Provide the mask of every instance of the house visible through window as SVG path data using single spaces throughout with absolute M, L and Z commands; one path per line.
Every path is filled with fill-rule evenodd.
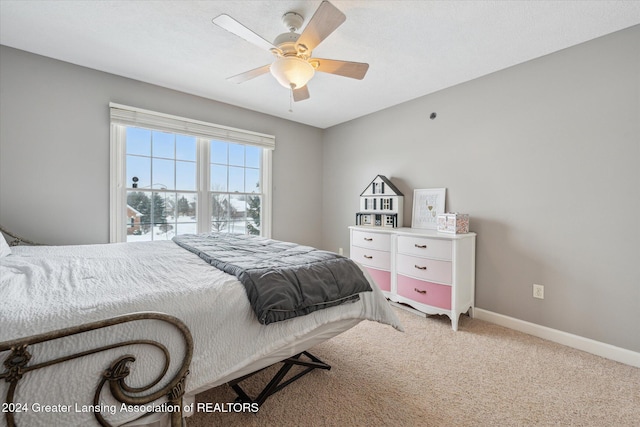
M 126 197 L 127 211 L 134 210 L 140 214 L 138 227 L 128 227 L 127 232 L 127 241 L 166 239 L 178 234 L 197 233 L 197 175 L 196 150 L 197 138 L 189 136 L 135 127 L 126 127 L 126 179 L 127 193 Z
M 138 241 L 167 240 L 178 234 L 210 232 L 226 232 L 270 236 L 270 161 L 274 142 L 271 136 L 190 120 L 112 104 L 111 171 L 111 241 Z
M 210 168 L 211 216 L 212 231 L 218 231 L 236 233 L 260 234 L 261 220 L 261 204 L 262 194 L 261 190 L 260 167 L 262 150 L 257 147 L 217 141 L 210 141 Z

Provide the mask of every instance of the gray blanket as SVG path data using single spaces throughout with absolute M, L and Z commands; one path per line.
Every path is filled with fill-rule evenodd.
M 218 233 L 197 235 L 180 235 L 173 238 L 174 242 L 199 256 L 213 266 L 229 274 L 235 275 L 245 287 L 251 305 L 261 323 L 266 324 L 308 314 L 320 309 L 359 299 L 358 293 L 372 290 L 359 267 L 351 260 L 331 252 L 320 250 L 310 247 L 253 236 Z

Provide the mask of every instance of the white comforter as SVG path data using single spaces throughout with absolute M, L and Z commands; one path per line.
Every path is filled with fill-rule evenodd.
M 160 242 L 54 247 L 16 247 L 10 256 L 0 258 L 0 342 L 138 311 L 156 311 L 171 314 L 183 320 L 190 329 L 194 339 L 194 354 L 187 382 L 187 393 L 193 394 L 229 380 L 237 372 L 283 348 L 291 348 L 291 354 L 295 354 L 296 341 L 335 322 L 351 319 L 367 319 L 389 324 L 400 330 L 402 326 L 375 285 L 374 291 L 361 294 L 360 301 L 318 311 L 305 316 L 265 326 L 259 323 L 250 307 L 243 287 L 235 278 L 212 267 L 172 242 Z M 114 358 L 112 353 L 79 360 L 25 375 L 18 385 L 14 402 L 24 404 L 29 411 L 15 414 L 18 426 L 93 425 L 93 413 L 76 411 L 76 404 L 90 406 L 97 379 L 102 371 Z M 110 334 L 90 334 L 67 344 L 43 344 L 29 364 L 63 353 L 71 353 L 80 348 L 92 348 L 124 336 L 168 340 L 169 347 L 175 347 L 180 340 L 166 329 L 152 322 L 141 326 L 128 326 Z M 158 372 L 157 355 L 152 352 L 133 363 L 129 383 L 141 383 Z M 71 405 L 71 413 L 35 412 L 39 405 Z M 141 414 L 118 412 L 106 417 L 116 425 L 137 418 Z M 0 395 L 4 400 L 8 384 L 2 381 Z M 178 355 L 172 359 L 172 368 L 182 357 Z M 113 403 L 107 393 L 105 404 Z M 7 357 L 0 353 L 0 363 Z M 6 423 L 2 415 L 0 425 Z

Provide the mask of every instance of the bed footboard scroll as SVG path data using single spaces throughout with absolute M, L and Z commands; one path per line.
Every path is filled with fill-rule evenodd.
M 96 388 L 93 400 L 95 407 L 99 406 L 101 392 L 105 384 L 109 382 L 109 390 L 116 400 L 127 405 L 145 405 L 164 397 L 168 399 L 167 406 L 173 409 L 170 411 L 172 427 L 180 427 L 182 423 L 182 397 L 185 391 L 185 383 L 193 353 L 193 338 L 188 328 L 180 319 L 163 313 L 153 312 L 139 312 L 41 334 L 0 343 L 0 353 L 9 352 L 3 363 L 4 370 L 0 374 L 0 379 L 10 383 L 3 406 L 3 410 L 8 427 L 17 427 L 14 415 L 15 411 L 14 395 L 20 380 L 27 374 L 33 371 L 108 350 L 131 345 L 148 345 L 159 349 L 164 355 L 164 367 L 159 375 L 147 385 L 136 387 L 130 386 L 125 382 L 130 372 L 129 365 L 135 362 L 136 356 L 129 354 L 119 356 L 108 368 L 104 370 Z M 142 320 L 158 320 L 169 324 L 178 330 L 183 339 L 184 349 L 183 359 L 175 375 L 169 380 L 165 379 L 171 360 L 169 351 L 163 344 L 156 341 L 139 339 L 124 341 L 72 354 L 35 364 L 28 365 L 32 358 L 29 347 L 36 344 L 60 339 L 112 326 Z M 111 426 L 98 410 L 94 415 L 98 423 L 103 426 Z M 149 391 L 158 384 L 164 379 L 166 385 L 153 392 Z

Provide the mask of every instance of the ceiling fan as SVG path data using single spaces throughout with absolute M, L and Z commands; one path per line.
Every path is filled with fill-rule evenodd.
M 218 16 L 212 20 L 214 24 L 228 31 L 261 48 L 268 50 L 273 53 L 276 58 L 273 63 L 227 78 L 232 82 L 241 83 L 270 72 L 281 85 L 291 90 L 295 102 L 310 98 L 307 84 L 317 71 L 362 80 L 370 66 L 365 63 L 316 58 L 312 57 L 312 51 L 326 38 L 346 20 L 346 16 L 328 1 L 323 1 L 318 8 L 300 35 L 297 33 L 305 20 L 300 14 L 293 12 L 288 12 L 283 15 L 282 19 L 289 32 L 281 34 L 271 43 L 226 14 Z

